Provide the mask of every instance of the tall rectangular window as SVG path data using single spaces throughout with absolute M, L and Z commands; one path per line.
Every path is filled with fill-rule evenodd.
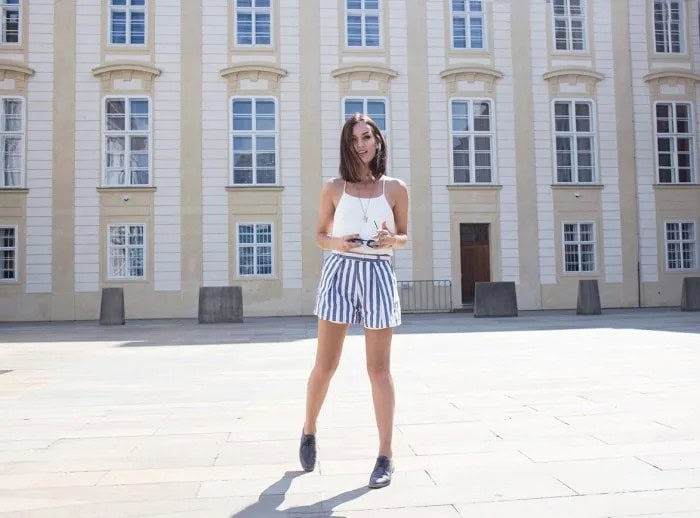
M 692 119 L 691 105 L 687 103 L 675 102 L 665 102 L 655 104 L 657 162 L 659 183 L 694 183 L 694 127 Z
M 381 98 L 363 97 L 354 97 L 344 99 L 344 115 L 343 122 L 348 119 L 351 115 L 357 113 L 369 115 L 371 119 L 375 121 L 381 131 L 386 133 L 387 125 L 387 113 L 386 100 Z
M 13 281 L 17 280 L 17 227 L 13 226 L 0 226 L 0 282 L 5 281 Z
M 121 45 L 145 45 L 146 41 L 146 0 L 109 0 L 110 4 L 110 26 L 109 30 L 110 40 L 110 44 Z
M 346 21 L 347 47 L 379 47 L 381 43 L 380 32 L 380 0 L 346 0 Z
M 231 147 L 232 165 L 232 183 L 236 185 L 273 184 L 277 183 L 277 136 L 276 103 L 275 98 L 261 97 L 235 97 L 232 101 Z
M 456 49 L 485 49 L 485 21 L 484 4 L 483 0 L 452 0 L 451 4 L 452 18 L 452 46 Z
M 692 270 L 697 268 L 697 248 L 695 223 L 691 221 L 677 221 L 675 222 L 667 222 L 665 226 L 666 258 L 666 266 L 668 270 Z
M 109 225 L 108 234 L 108 279 L 145 279 L 145 226 L 141 224 L 119 224 L 117 225 Z
M 238 45 L 271 45 L 271 17 L 272 13 L 270 0 L 236 0 L 236 15 L 235 19 L 236 27 L 236 41 Z
M 452 177 L 454 183 L 493 183 L 493 155 L 494 129 L 492 104 L 490 100 L 478 99 L 451 100 L 451 111 Z
M 592 272 L 596 270 L 595 257 L 595 232 L 593 223 L 564 223 L 563 237 L 564 245 L 564 268 L 565 272 Z
M 0 0 L 0 15 L 1 19 L 0 26 L 0 44 L 17 44 L 20 40 L 20 22 L 21 4 L 20 0 Z
M 555 101 L 554 106 L 554 118 L 556 161 L 556 181 L 562 183 L 592 183 L 596 180 L 595 133 L 593 114 L 593 103 L 589 101 Z
M 273 255 L 272 224 L 268 223 L 246 223 L 248 224 L 237 224 L 237 242 L 238 272 L 239 276 L 271 276 L 273 272 Z
M 583 51 L 587 49 L 586 36 L 586 29 L 585 0 L 553 0 L 552 4 L 553 10 L 555 49 L 559 51 Z
M 24 99 L 15 97 L 0 97 L 0 187 L 21 187 L 24 181 Z
M 684 23 L 684 2 L 680 0 L 654 0 L 653 11 L 655 49 L 657 53 L 667 53 L 676 54 L 685 52 Z
M 105 164 L 104 185 L 111 186 L 149 185 L 150 181 L 150 118 L 149 99 L 138 97 L 110 97 L 105 100 L 104 144 Z

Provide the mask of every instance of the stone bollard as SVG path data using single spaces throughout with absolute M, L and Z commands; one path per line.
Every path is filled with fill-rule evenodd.
M 683 281 L 681 303 L 681 311 L 700 311 L 700 277 L 685 277 Z
M 473 317 L 505 317 L 518 316 L 517 302 L 514 282 L 475 282 L 474 310 Z
M 121 325 L 125 324 L 125 313 L 123 288 L 119 287 L 112 287 L 110 288 L 102 288 L 101 293 L 101 301 L 99 325 Z
M 200 287 L 199 292 L 199 300 L 198 319 L 199 323 L 209 323 L 232 322 L 238 323 L 243 322 L 243 312 L 242 289 L 240 286 L 225 286 L 223 287 Z
M 578 285 L 577 309 L 576 310 L 577 315 L 598 315 L 602 313 L 601 308 L 598 284 L 597 279 L 589 280 L 580 279 Z

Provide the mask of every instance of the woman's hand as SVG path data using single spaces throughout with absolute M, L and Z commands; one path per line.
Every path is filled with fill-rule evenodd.
M 382 228 L 378 230 L 373 238 L 376 242 L 376 248 L 392 248 L 396 245 L 397 239 L 395 234 L 391 232 L 387 226 L 386 221 L 382 222 Z
M 360 238 L 360 234 L 352 234 L 334 238 L 333 248 L 338 251 L 345 252 L 349 251 L 361 245 L 359 243 L 351 241 L 354 239 Z

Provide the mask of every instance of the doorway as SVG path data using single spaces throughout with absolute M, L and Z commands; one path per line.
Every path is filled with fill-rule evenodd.
M 490 280 L 489 224 L 476 224 L 460 223 L 460 251 L 462 303 L 468 305 L 473 304 L 474 300 L 475 282 L 489 282 Z

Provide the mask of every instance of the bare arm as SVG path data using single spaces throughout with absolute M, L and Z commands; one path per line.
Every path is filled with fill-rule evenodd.
M 334 192 L 333 179 L 324 183 L 320 197 L 316 236 L 316 242 L 319 247 L 325 250 L 329 250 L 348 251 L 361 245 L 348 241 L 351 239 L 360 237 L 359 234 L 337 237 L 331 237 L 334 213 L 335 213 Z
M 404 248 L 408 240 L 407 232 L 408 226 L 408 216 L 409 202 L 408 189 L 405 183 L 400 180 L 396 180 L 392 186 L 392 197 L 394 204 L 392 209 L 395 221 L 396 233 L 392 233 L 387 227 L 385 221 L 382 225 L 382 229 L 377 233 L 378 243 L 380 247 Z

